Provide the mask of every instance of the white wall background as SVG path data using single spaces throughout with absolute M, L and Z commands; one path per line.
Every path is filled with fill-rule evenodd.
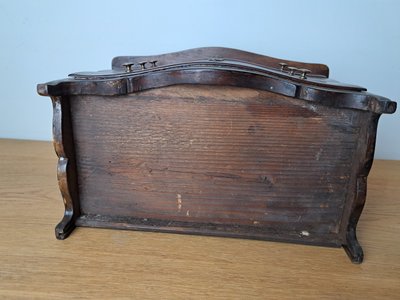
M 157 54 L 204 46 L 225 46 L 293 60 L 325 63 L 331 68 L 331 77 L 340 81 L 357 84 L 367 87 L 369 91 L 389 98 L 396 101 L 400 101 L 400 0 L 348 0 L 332 1 L 312 0 L 308 1 L 288 0 L 275 1 L 257 0 L 195 0 L 90 1 L 76 0 L 62 1 L 38 0 L 34 1 L 0 0 L 0 83 L 1 87 L 0 102 L 0 138 L 51 140 L 51 108 L 50 99 L 36 95 L 36 84 L 65 77 L 69 73 L 77 71 L 109 69 L 113 56 L 122 55 L 140 55 Z M 400 112 L 393 115 L 382 115 L 379 125 L 376 158 L 400 159 Z

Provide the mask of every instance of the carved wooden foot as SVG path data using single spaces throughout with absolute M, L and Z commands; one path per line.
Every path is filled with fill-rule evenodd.
M 347 232 L 346 241 L 347 239 L 347 244 L 343 246 L 347 254 L 351 260 L 353 264 L 358 264 L 362 263 L 364 256 L 362 248 L 357 239 L 356 235 L 356 231 L 355 227 L 351 226 L 350 225 Z
M 59 224 L 55 227 L 55 234 L 57 239 L 62 240 L 63 240 L 68 237 L 75 228 L 75 222 L 70 214 L 66 214 Z

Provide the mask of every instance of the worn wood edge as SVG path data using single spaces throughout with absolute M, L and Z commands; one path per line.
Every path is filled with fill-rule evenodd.
M 63 219 L 55 226 L 55 234 L 57 239 L 64 239 L 68 237 L 75 227 L 75 222 L 80 213 L 79 202 L 77 191 L 77 184 L 75 159 L 74 146 L 72 142 L 72 131 L 70 119 L 69 103 L 67 100 L 60 97 L 52 97 L 53 111 L 53 143 L 56 154 L 58 156 L 57 171 L 57 176 L 59 188 L 61 193 L 65 209 Z
M 285 235 L 278 234 L 276 228 L 271 228 L 271 231 L 265 231 L 265 228 L 260 228 L 256 233 L 253 226 L 251 232 L 245 229 L 251 226 L 203 223 L 147 219 L 128 217 L 95 215 L 81 214 L 76 221 L 76 226 L 81 227 L 85 227 L 109 229 L 116 229 L 140 231 L 151 232 L 157 232 L 179 234 L 184 234 L 233 238 L 258 240 L 299 244 L 318 246 L 339 248 L 342 246 L 342 242 L 338 234 L 334 233 L 328 234 L 325 233 L 321 235 L 315 234 L 311 237 L 304 235 L 291 233 L 287 231 L 281 233 Z M 244 229 L 239 234 L 237 231 L 238 229 Z M 292 237 L 288 236 L 290 233 Z
M 219 47 L 202 47 L 200 48 L 189 49 L 181 51 L 157 55 L 137 56 L 117 56 L 112 59 L 112 69 L 120 69 L 123 63 L 132 62 L 138 63 L 142 61 L 152 61 L 157 60 L 159 64 L 163 65 L 182 62 L 186 61 L 190 59 L 194 60 L 214 58 L 217 60 L 220 58 L 231 59 L 238 59 L 244 62 L 255 64 L 259 64 L 265 67 L 271 68 L 275 68 L 279 67 L 279 63 L 283 62 L 295 67 L 310 69 L 312 73 L 321 75 L 329 78 L 329 68 L 327 65 L 318 63 L 311 63 L 287 60 L 268 56 L 231 48 Z
M 49 95 L 56 96 L 79 95 L 99 95 L 110 96 L 123 95 L 151 89 L 174 85 L 189 84 L 231 86 L 264 90 L 307 101 L 331 107 L 356 109 L 378 113 L 394 113 L 396 110 L 396 103 L 386 98 L 378 96 L 365 92 L 358 92 L 340 91 L 329 89 L 299 85 L 286 80 L 276 78 L 262 74 L 250 74 L 238 70 L 234 71 L 230 70 L 204 70 L 193 69 L 189 70 L 176 70 L 143 74 L 125 78 L 101 80 L 74 80 L 70 79 L 55 81 L 44 84 L 39 84 L 37 87 L 38 93 L 45 96 Z
M 49 96 L 48 89 L 47 91 L 48 86 L 48 83 L 44 83 L 42 84 L 38 84 L 37 87 L 37 93 L 42 96 Z
M 397 103 L 387 98 L 366 92 L 352 92 L 328 89 L 319 89 L 308 86 L 300 86 L 297 91 L 296 98 L 308 101 L 315 101 L 315 99 L 320 99 L 320 104 L 341 108 L 349 108 L 373 112 L 373 113 L 382 114 L 382 113 L 391 114 L 395 112 L 397 108 Z

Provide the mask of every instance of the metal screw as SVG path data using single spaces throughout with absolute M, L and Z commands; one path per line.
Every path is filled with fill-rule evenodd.
M 278 64 L 282 67 L 280 69 L 282 72 L 286 70 L 284 69 L 289 65 L 286 63 L 282 62 Z
M 140 67 L 141 65 L 141 70 L 147 69 L 146 68 L 146 66 L 145 66 L 147 62 L 139 62 Z
M 124 63 L 123 66 L 125 67 L 125 71 L 128 72 L 132 72 L 132 66 L 135 64 L 133 63 Z
M 289 71 L 289 75 L 295 75 L 295 73 L 298 69 L 299 68 L 293 67 L 288 67 Z
M 307 74 L 312 72 L 310 71 L 312 70 L 306 69 L 299 69 L 298 71 L 302 72 L 301 73 L 300 78 L 303 79 L 307 79 Z

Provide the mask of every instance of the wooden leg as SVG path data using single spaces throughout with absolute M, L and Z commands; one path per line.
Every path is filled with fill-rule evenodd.
M 358 264 L 362 263 L 364 258 L 363 250 L 357 239 L 356 232 L 356 228 L 361 214 L 365 204 L 367 192 L 367 177 L 372 166 L 376 139 L 377 126 L 380 114 L 371 114 L 368 130 L 364 131 L 365 139 L 361 139 L 360 145 L 365 148 L 366 153 L 364 158 L 361 159 L 359 168 L 360 167 L 356 182 L 355 197 L 350 216 L 346 232 L 346 242 L 343 246 L 347 254 L 353 263 Z
M 362 263 L 364 256 L 362 248 L 357 240 L 356 231 L 357 224 L 363 209 L 365 203 L 366 197 L 367 184 L 367 180 L 366 176 L 361 176 L 357 178 L 356 194 L 356 198 L 355 205 L 352 211 L 347 229 L 346 236 L 346 242 L 343 246 L 347 254 L 353 263 L 358 264 Z
M 64 217 L 56 227 L 55 232 L 56 238 L 62 240 L 68 237 L 75 227 L 75 222 L 80 213 L 78 194 L 76 169 L 75 160 L 75 154 L 72 141 L 73 140 L 68 99 L 61 99 L 61 97 L 53 97 L 53 133 L 54 145 L 56 153 L 59 158 L 57 168 L 57 175 L 59 187 L 61 192 L 65 208 Z
M 56 227 L 55 230 L 55 234 L 57 239 L 62 240 L 68 237 L 75 227 L 75 223 L 77 211 L 76 205 L 74 205 L 74 201 L 70 190 L 69 185 L 68 174 L 70 173 L 68 169 L 70 169 L 68 159 L 60 156 L 58 163 L 57 174 L 59 186 L 62 196 L 65 208 L 64 217 Z
M 364 256 L 362 248 L 357 239 L 356 234 L 356 228 L 353 226 L 349 226 L 346 237 L 347 244 L 343 246 L 347 254 L 353 263 L 358 264 L 362 263 Z
M 75 220 L 73 220 L 72 215 L 66 214 L 65 214 L 63 218 L 59 224 L 55 227 L 55 234 L 57 239 L 62 240 L 63 240 L 69 236 L 74 229 L 75 227 Z

